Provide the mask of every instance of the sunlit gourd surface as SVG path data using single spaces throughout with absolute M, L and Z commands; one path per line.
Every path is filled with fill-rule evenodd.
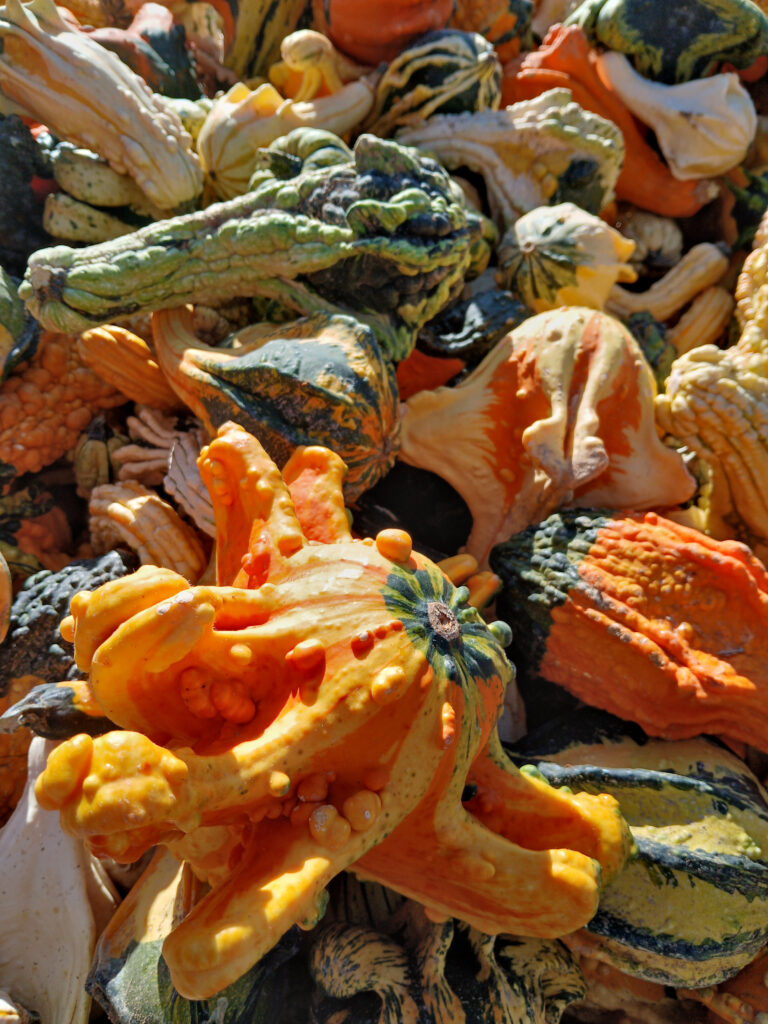
M 762 1024 L 768 1019 L 768 4 L 763 0 L 364 0 L 9 0 L 0 7 L 0 841 L 0 1018 L 21 1024 Z

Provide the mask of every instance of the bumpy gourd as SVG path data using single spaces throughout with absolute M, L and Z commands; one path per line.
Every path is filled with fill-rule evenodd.
M 610 877 L 626 859 L 628 835 L 611 798 L 572 797 L 512 770 L 496 738 L 496 715 L 512 670 L 503 653 L 507 627 L 488 626 L 436 566 L 412 551 L 409 535 L 390 529 L 367 541 L 351 540 L 341 494 L 339 458 L 325 448 L 299 449 L 281 475 L 254 438 L 230 423 L 201 455 L 201 470 L 211 492 L 218 526 L 217 586 L 192 587 L 174 572 L 149 567 L 91 594 L 79 594 L 61 631 L 74 639 L 77 665 L 89 674 L 94 700 L 122 729 L 94 739 L 77 735 L 57 748 L 36 786 L 42 805 L 61 810 L 63 827 L 86 837 L 92 850 L 129 862 L 155 843 L 166 844 L 213 887 L 165 940 L 163 952 L 177 991 L 189 998 L 206 998 L 230 983 L 262 957 L 294 922 L 314 923 L 322 913 L 324 886 L 346 866 L 488 933 L 507 931 L 545 936 L 570 931 L 591 917 L 596 907 L 599 860 Z M 480 816 L 470 816 L 460 807 L 465 781 L 487 797 Z
M 492 568 L 505 582 L 498 608 L 507 621 L 522 624 L 515 632 L 516 664 L 532 679 L 538 675 L 560 685 L 580 699 L 640 725 L 650 735 L 679 740 L 703 733 L 718 734 L 767 749 L 768 681 L 764 648 L 768 618 L 768 573 L 745 545 L 731 541 L 718 541 L 652 513 L 630 515 L 572 511 L 559 513 L 498 546 L 490 557 Z
M 497 252 L 499 267 L 497 282 L 514 293 L 537 314 L 566 304 L 602 309 L 616 282 L 635 282 L 637 274 L 627 261 L 632 258 L 634 243 L 604 221 L 569 202 L 554 206 L 537 208 L 519 218 L 503 237 Z
M 116 172 L 129 174 L 152 201 L 165 210 L 197 198 L 203 183 L 199 162 L 191 149 L 191 141 L 177 116 L 115 55 L 63 20 L 52 0 L 35 0 L 31 3 L 10 0 L 0 14 L 0 39 L 4 43 L 0 60 L 0 91 L 57 135 L 84 146 L 102 156 Z
M 392 359 L 405 358 L 413 346 L 415 332 L 457 294 L 483 232 L 482 218 L 466 208 L 453 182 L 439 164 L 395 143 L 362 134 L 355 143 L 354 162 L 318 167 L 285 181 L 271 177 L 252 193 L 192 214 L 168 219 L 106 244 L 75 250 L 64 247 L 39 250 L 32 258 L 19 293 L 39 322 L 75 332 L 134 313 L 179 307 L 189 302 L 217 304 L 227 299 L 258 294 L 278 299 L 289 308 L 308 313 L 336 306 L 368 316 Z
M 454 387 L 418 392 L 405 403 L 399 457 L 404 461 L 443 476 L 465 499 L 473 516 L 473 526 L 466 548 L 484 565 L 491 547 L 544 517 L 561 504 L 572 502 L 584 507 L 603 502 L 618 508 L 682 503 L 692 495 L 695 485 L 678 454 L 662 445 L 656 433 L 653 406 L 656 382 L 636 342 L 620 323 L 604 313 L 579 307 L 565 307 L 529 318 L 497 344 L 481 364 Z
M 709 524 L 708 530 L 718 537 L 739 536 L 754 543 L 768 543 L 768 500 L 765 483 L 768 472 L 768 343 L 758 323 L 750 321 L 737 344 L 724 350 L 712 344 L 695 347 L 674 361 L 663 392 L 656 400 L 656 415 L 660 430 L 672 436 L 697 454 L 712 474 L 712 502 L 721 512 Z
M 89 368 L 79 354 L 75 339 L 67 335 L 43 331 L 33 355 L 12 372 L 0 386 L 0 461 L 13 467 L 17 473 L 36 472 L 73 448 L 81 431 L 86 428 L 97 411 L 126 403 L 126 397 Z
M 522 214 L 540 206 L 572 201 L 596 215 L 612 198 L 625 150 L 621 133 L 608 119 L 590 113 L 573 101 L 566 89 L 552 89 L 531 100 L 520 101 L 497 111 L 485 111 L 477 114 L 437 115 L 424 124 L 403 129 L 398 136 L 403 143 L 420 147 L 433 154 L 448 168 L 467 166 L 484 178 L 492 214 L 500 230 L 505 230 Z
M 158 359 L 172 386 L 213 436 L 219 426 L 231 418 L 256 435 L 274 460 L 281 466 L 299 444 L 326 444 L 346 462 L 345 497 L 351 502 L 380 479 L 393 465 L 399 438 L 398 393 L 392 364 L 383 358 L 372 331 L 350 318 L 321 314 L 278 328 L 270 324 L 249 326 L 229 339 L 231 347 L 206 346 L 195 333 L 192 308 L 154 313 L 153 328 Z

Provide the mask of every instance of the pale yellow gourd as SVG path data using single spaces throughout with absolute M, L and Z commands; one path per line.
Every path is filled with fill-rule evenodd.
M 268 82 L 252 90 L 244 83 L 238 83 L 215 102 L 200 132 L 197 145 L 203 168 L 217 198 L 230 199 L 245 193 L 256 164 L 256 150 L 266 146 L 298 127 L 322 128 L 339 135 L 344 135 L 360 124 L 373 105 L 374 91 L 366 78 L 348 83 L 332 95 L 301 102 L 286 99 Z

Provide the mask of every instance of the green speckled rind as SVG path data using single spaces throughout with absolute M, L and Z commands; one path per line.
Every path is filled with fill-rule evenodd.
M 305 1024 L 308 1010 L 307 980 L 302 969 L 298 977 L 289 958 L 295 956 L 298 946 L 296 934 L 290 933 L 282 942 L 240 979 L 209 999 L 201 1001 L 185 999 L 173 988 L 167 966 L 161 954 L 162 940 L 129 943 L 122 958 L 96 959 L 87 982 L 87 990 L 115 1024 L 213 1024 L 286 1024 Z
M 600 942 L 600 953 L 622 970 L 647 980 L 675 986 L 698 987 L 714 985 L 737 973 L 768 941 L 768 796 L 746 765 L 719 744 L 703 737 L 682 741 L 651 740 L 638 729 L 604 713 L 585 709 L 519 741 L 512 759 L 519 765 L 532 761 L 551 785 L 567 786 L 575 792 L 608 793 L 616 798 L 631 829 L 639 854 L 603 892 L 598 912 L 587 927 Z
M 715 71 L 720 63 L 728 62 L 739 68 L 749 67 L 758 57 L 768 52 L 768 20 L 756 4 L 743 0 L 676 0 L 672 5 L 655 0 L 585 0 L 566 20 L 565 25 L 578 24 L 584 31 L 591 44 L 627 54 L 641 74 L 652 80 L 672 84 L 705 77 Z
M 31 312 L 45 328 L 71 334 L 131 314 L 178 307 L 189 302 L 216 304 L 229 299 L 272 293 L 275 286 L 297 282 L 308 291 L 306 313 L 319 308 L 314 297 L 351 311 L 387 317 L 412 335 L 460 291 L 483 220 L 467 210 L 446 172 L 434 161 L 391 142 L 363 134 L 355 145 L 355 163 L 310 170 L 292 179 L 266 181 L 253 192 L 203 210 L 155 223 L 110 242 L 77 249 L 61 246 L 40 250 L 33 255 L 19 293 Z M 401 350 L 385 353 L 394 360 L 407 357 L 414 343 L 405 336 Z
M 206 422 L 215 429 L 232 419 L 258 438 L 272 458 L 281 466 L 297 446 L 318 444 L 331 448 L 348 465 L 343 494 L 349 503 L 376 483 L 394 464 L 398 442 L 398 394 L 393 365 L 383 358 L 372 331 L 350 317 L 321 314 L 271 331 L 264 343 L 252 350 L 246 345 L 242 352 L 215 348 L 188 349 L 177 372 L 189 377 L 192 397 L 189 404 L 203 407 Z
M 596 511 L 556 513 L 544 521 L 517 534 L 508 541 L 493 548 L 489 559 L 491 568 L 503 580 L 503 589 L 497 600 L 498 617 L 511 625 L 513 632 L 511 654 L 519 673 L 529 678 L 535 677 L 545 653 L 551 622 L 551 612 L 554 607 L 564 604 L 570 591 L 586 587 L 578 572 L 579 565 L 588 555 L 599 532 L 611 517 L 611 512 Z

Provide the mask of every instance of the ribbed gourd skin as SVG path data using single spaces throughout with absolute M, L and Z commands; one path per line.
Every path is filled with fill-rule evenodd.
M 622 971 L 647 980 L 677 987 L 706 987 L 732 977 L 760 951 L 768 937 L 768 795 L 747 766 L 712 737 L 667 741 L 648 738 L 640 728 L 593 709 L 583 709 L 533 732 L 514 746 L 513 758 L 518 765 L 533 763 L 553 786 L 568 786 L 575 792 L 610 793 L 617 799 L 637 844 L 637 856 L 602 893 L 599 910 L 586 928 L 598 942 L 599 954 Z

